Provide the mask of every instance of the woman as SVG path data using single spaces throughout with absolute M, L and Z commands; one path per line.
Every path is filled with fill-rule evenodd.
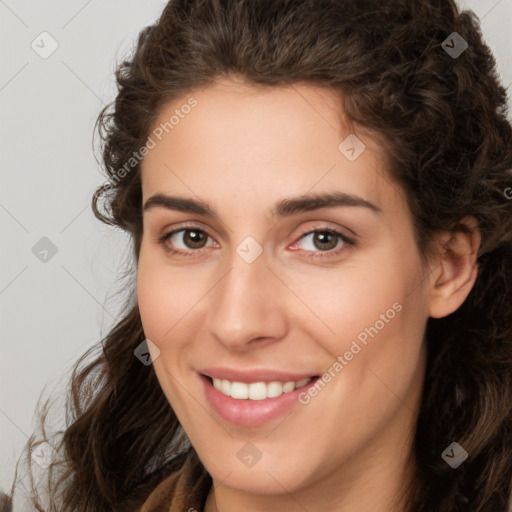
M 460 13 L 452 0 L 328 1 L 185 0 L 169 2 L 157 24 L 142 30 L 135 53 L 116 72 L 119 89 L 113 108 L 103 110 L 98 118 L 109 182 L 95 193 L 92 206 L 97 217 L 132 234 L 137 276 L 123 317 L 102 342 L 103 353 L 90 363 L 80 360 L 72 379 L 69 425 L 59 440 L 46 443 L 60 455 L 50 465 L 37 510 L 82 511 L 172 511 L 295 510 L 412 512 L 507 511 L 512 489 L 512 223 L 512 128 L 506 117 L 506 92 L 497 79 L 494 61 L 470 12 Z M 43 440 L 33 439 L 28 449 L 34 451 Z

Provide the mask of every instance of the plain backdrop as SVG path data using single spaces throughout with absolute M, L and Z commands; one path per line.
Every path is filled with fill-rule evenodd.
M 15 463 L 35 425 L 35 405 L 44 388 L 46 395 L 64 392 L 71 366 L 82 353 L 100 340 L 114 323 L 121 299 L 113 296 L 119 285 L 119 275 L 130 249 L 123 233 L 107 227 L 94 218 L 90 204 L 95 187 L 104 182 L 92 145 L 93 126 L 100 109 L 114 98 L 113 70 L 117 59 L 133 45 L 140 30 L 158 17 L 166 3 L 162 0 L 57 0 L 0 0 L 0 153 L 1 161 L 0 213 L 1 239 L 0 282 L 0 489 L 10 490 Z M 480 17 L 485 38 L 496 56 L 503 83 L 512 91 L 512 0 L 466 0 L 460 5 L 472 9 Z

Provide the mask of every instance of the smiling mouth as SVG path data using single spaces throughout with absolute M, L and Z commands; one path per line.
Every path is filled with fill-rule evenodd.
M 214 378 L 204 375 L 213 387 L 224 395 L 237 400 L 263 400 L 271 398 L 276 398 L 282 395 L 307 386 L 311 383 L 319 378 L 319 376 L 308 377 L 299 381 L 292 381 L 282 382 L 278 381 L 245 383 L 236 381 L 231 381 L 224 379 Z

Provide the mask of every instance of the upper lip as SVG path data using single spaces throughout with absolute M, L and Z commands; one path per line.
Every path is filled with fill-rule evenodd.
M 224 367 L 210 367 L 199 370 L 200 373 L 209 377 L 227 380 L 233 382 L 253 383 L 258 382 L 273 382 L 271 381 L 287 382 L 292 381 L 297 382 L 307 378 L 315 377 L 318 374 L 306 373 L 293 373 L 280 370 L 260 368 L 245 369 Z

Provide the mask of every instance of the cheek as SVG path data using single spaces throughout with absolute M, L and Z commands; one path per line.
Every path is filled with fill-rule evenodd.
M 200 299 L 205 295 L 206 276 L 201 272 L 191 272 L 179 267 L 172 267 L 164 262 L 161 256 L 152 251 L 145 252 L 141 250 L 137 272 L 137 297 L 141 319 L 145 335 L 157 345 L 162 353 L 181 350 L 201 323 L 198 319 L 200 315 L 204 314 L 205 301 Z
M 428 310 L 422 279 L 421 267 L 412 250 L 410 259 L 397 257 L 401 252 L 397 249 L 358 266 L 335 272 L 320 280 L 316 279 L 314 283 L 306 277 L 301 276 L 299 281 L 301 297 L 307 297 L 307 305 L 315 314 L 315 318 L 302 322 L 303 327 L 310 330 L 310 336 L 321 343 L 334 362 L 338 356 L 345 356 L 349 379 L 353 387 L 361 385 L 369 370 L 373 370 L 384 378 L 390 386 L 395 385 L 404 390 L 412 376 L 420 355 Z
M 302 318 L 302 325 L 309 325 L 311 329 L 315 329 L 314 339 L 323 339 L 334 344 L 334 349 L 339 341 L 352 339 L 375 325 L 379 331 L 384 331 L 392 323 L 399 323 L 404 315 L 397 311 L 410 303 L 415 303 L 418 293 L 411 293 L 419 283 L 421 278 L 418 273 L 418 268 L 414 261 L 401 261 L 399 266 L 391 256 L 385 262 L 385 258 L 378 259 L 378 264 L 374 261 L 364 261 L 329 272 L 318 273 L 309 275 L 305 272 L 287 278 L 294 283 L 294 290 L 312 314 L 306 313 Z M 360 337 L 364 339 L 364 334 Z
M 162 318 L 162 312 L 160 309 L 161 305 L 157 299 L 158 293 L 158 279 L 155 271 L 151 269 L 151 266 L 146 264 L 146 260 L 142 256 L 142 251 L 137 270 L 137 300 L 142 323 L 146 337 L 154 341 L 160 337 L 155 335 L 159 330 L 158 328 Z
M 184 314 L 182 304 L 173 279 L 172 284 L 169 275 L 155 259 L 152 255 L 146 253 L 141 249 L 137 271 L 137 297 L 140 315 L 145 337 L 153 342 L 160 351 L 160 355 L 153 363 L 154 370 L 161 387 L 168 400 L 176 410 L 180 410 L 182 401 L 180 395 L 173 384 L 177 369 L 168 364 L 169 350 L 179 350 L 179 320 Z
M 142 323 L 146 337 L 150 339 L 162 349 L 161 345 L 165 337 L 165 335 L 173 325 L 178 299 L 175 286 L 171 281 L 161 265 L 150 251 L 146 251 L 142 246 L 137 271 L 137 299 Z

